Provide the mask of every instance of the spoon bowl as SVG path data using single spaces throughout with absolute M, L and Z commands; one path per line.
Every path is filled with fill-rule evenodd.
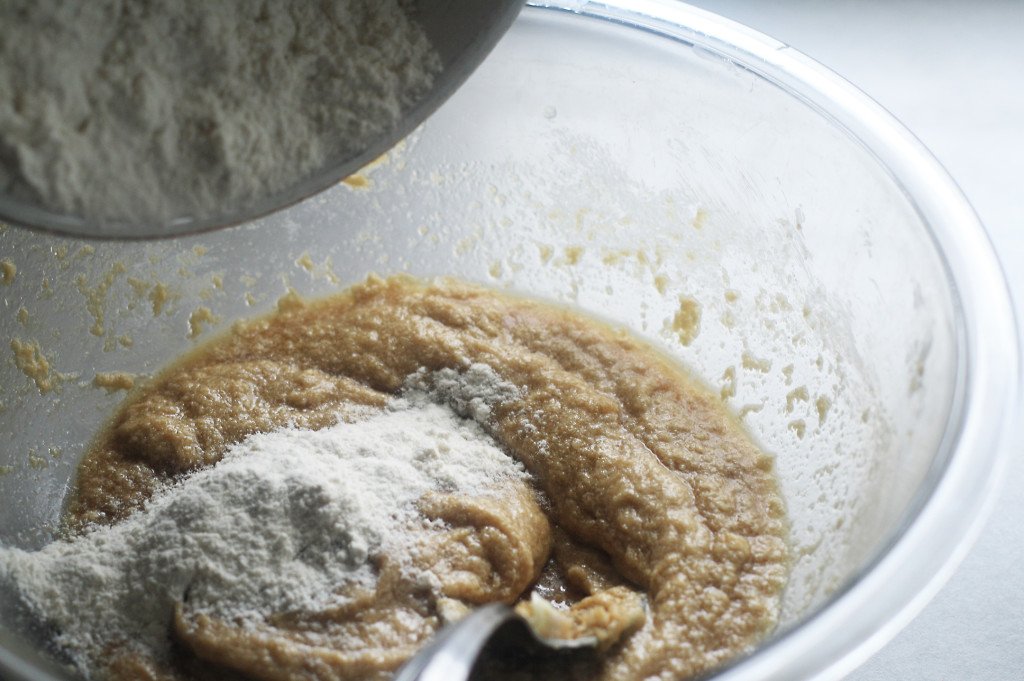
M 552 638 L 540 635 L 528 621 L 507 605 L 496 603 L 478 608 L 462 619 L 442 630 L 440 634 L 404 665 L 392 681 L 463 681 L 469 677 L 477 660 L 486 647 L 500 637 L 503 642 L 525 652 L 532 646 L 540 646 L 542 650 L 565 651 L 597 647 L 598 641 L 595 636 L 570 639 Z

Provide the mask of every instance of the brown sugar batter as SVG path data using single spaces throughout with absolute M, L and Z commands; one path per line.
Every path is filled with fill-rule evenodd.
M 456 282 L 425 283 L 405 278 L 371 279 L 339 296 L 307 305 L 291 305 L 271 317 L 248 322 L 169 369 L 124 407 L 83 463 L 68 522 L 71 531 L 124 519 L 164 482 L 216 462 L 227 447 L 250 434 L 286 426 L 319 429 L 386 405 L 416 371 L 462 370 L 483 363 L 519 391 L 494 405 L 488 426 L 491 436 L 526 466 L 535 485 L 510 486 L 498 500 L 454 494 L 424 497 L 419 508 L 427 518 L 444 521 L 423 535 L 414 563 L 437 577 L 433 590 L 416 589 L 391 576 L 385 560 L 376 591 L 347 594 L 347 606 L 319 612 L 271 613 L 259 627 L 215 620 L 179 602 L 169 631 L 178 651 L 174 660 L 150 660 L 125 651 L 112 650 L 107 675 L 115 679 L 232 678 L 279 680 L 384 679 L 446 622 L 482 603 L 501 600 L 530 610 L 532 593 L 555 603 L 553 625 L 573 635 L 594 630 L 604 635 L 602 648 L 549 673 L 550 677 L 625 680 L 681 679 L 710 669 L 747 649 L 774 626 L 787 566 L 784 513 L 770 462 L 713 395 L 657 353 L 626 334 L 567 311 Z

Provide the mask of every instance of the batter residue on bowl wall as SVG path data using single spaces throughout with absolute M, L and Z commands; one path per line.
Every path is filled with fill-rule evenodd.
M 456 282 L 373 278 L 341 295 L 312 304 L 291 304 L 270 317 L 247 322 L 173 366 L 131 398 L 83 462 L 58 563 L 55 549 L 0 555 L 0 572 L 18 577 L 74 563 L 73 547 L 126 527 L 164 506 L 176 494 L 191 501 L 176 511 L 175 522 L 206 528 L 185 542 L 238 558 L 238 573 L 161 562 L 159 520 L 134 556 L 124 579 L 153 579 L 161 598 L 153 600 L 155 628 L 141 635 L 100 632 L 106 640 L 74 636 L 74 610 L 64 619 L 46 611 L 43 589 L 24 578 L 24 598 L 64 636 L 63 644 L 89 639 L 76 658 L 96 676 L 118 679 L 222 678 L 226 670 L 254 679 L 384 679 L 445 623 L 488 601 L 527 602 L 537 595 L 554 603 L 569 624 L 603 636 L 603 648 L 546 671 L 553 678 L 617 679 L 682 678 L 707 670 L 748 649 L 774 626 L 787 569 L 784 512 L 769 458 L 755 446 L 715 396 L 653 350 L 620 331 L 562 309 Z M 353 474 L 397 457 L 387 470 L 427 470 L 422 495 L 406 475 L 394 488 L 413 490 L 385 500 L 392 527 L 375 535 L 354 527 L 331 535 L 257 546 L 258 526 L 232 549 L 210 533 L 203 501 L 219 495 L 252 497 L 265 488 L 286 490 L 269 523 L 320 515 L 346 501 L 324 486 L 335 470 L 327 463 L 320 481 L 275 488 L 251 469 L 235 470 L 280 445 L 280 438 L 291 438 L 274 476 L 300 480 L 304 461 L 295 451 L 347 460 Z M 243 591 L 259 567 L 246 565 L 245 550 L 289 555 L 289 588 L 326 580 L 323 594 L 297 605 L 264 584 L 256 598 L 287 606 L 258 613 L 217 603 Z M 475 448 L 469 460 L 492 462 L 473 485 L 442 469 L 467 445 Z M 374 423 L 377 452 L 357 455 L 326 442 Z M 423 443 L 402 454 L 398 444 L 421 437 Z M 353 492 L 372 506 L 368 483 Z M 252 518 L 211 525 L 229 531 Z M 341 572 L 330 556 L 345 558 Z M 391 555 L 399 544 L 408 555 Z

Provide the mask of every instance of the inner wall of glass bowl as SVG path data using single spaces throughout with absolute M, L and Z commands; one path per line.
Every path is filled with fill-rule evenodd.
M 94 386 L 97 373 L 123 371 L 143 379 L 241 317 L 268 312 L 289 291 L 316 297 L 376 274 L 450 275 L 566 304 L 626 326 L 691 367 L 734 410 L 775 459 L 791 522 L 793 573 L 783 604 L 783 623 L 795 622 L 859 572 L 891 540 L 926 481 L 949 416 L 956 365 L 953 298 L 940 261 L 913 207 L 867 151 L 797 99 L 728 60 L 656 35 L 573 15 L 529 8 L 488 61 L 424 128 L 357 177 L 287 211 L 239 228 L 182 240 L 131 244 L 81 242 L 7 229 L 0 234 L 0 251 L 18 270 L 3 290 L 8 309 L 2 320 L 5 343 L 22 349 L 22 360 L 0 363 L 0 423 L 9 440 L 0 454 L 0 541 L 32 548 L 49 539 L 78 456 L 124 395 Z M 696 306 L 699 322 L 685 316 Z

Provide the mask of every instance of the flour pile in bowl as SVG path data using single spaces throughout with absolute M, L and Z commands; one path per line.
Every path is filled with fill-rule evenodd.
M 380 556 L 411 556 L 425 527 L 439 524 L 417 512 L 416 502 L 429 493 L 491 494 L 504 483 L 528 477 L 523 467 L 498 446 L 476 421 L 463 419 L 450 408 L 431 402 L 426 391 L 413 387 L 381 413 L 368 410 L 363 419 L 315 431 L 291 428 L 256 434 L 230 448 L 221 461 L 160 490 L 142 510 L 116 525 L 98 527 L 71 540 L 54 542 L 36 553 L 0 547 L 0 578 L 13 582 L 31 610 L 57 632 L 55 643 L 90 677 L 100 672 L 96 665 L 113 642 L 148 658 L 165 659 L 172 653 L 167 628 L 179 603 L 208 617 L 257 625 L 273 613 L 316 611 L 335 606 L 340 589 L 377 589 Z M 489 400 L 516 390 L 482 366 L 476 370 L 435 380 L 443 393 L 480 418 L 486 418 Z M 411 584 L 430 577 L 409 565 L 399 566 Z

